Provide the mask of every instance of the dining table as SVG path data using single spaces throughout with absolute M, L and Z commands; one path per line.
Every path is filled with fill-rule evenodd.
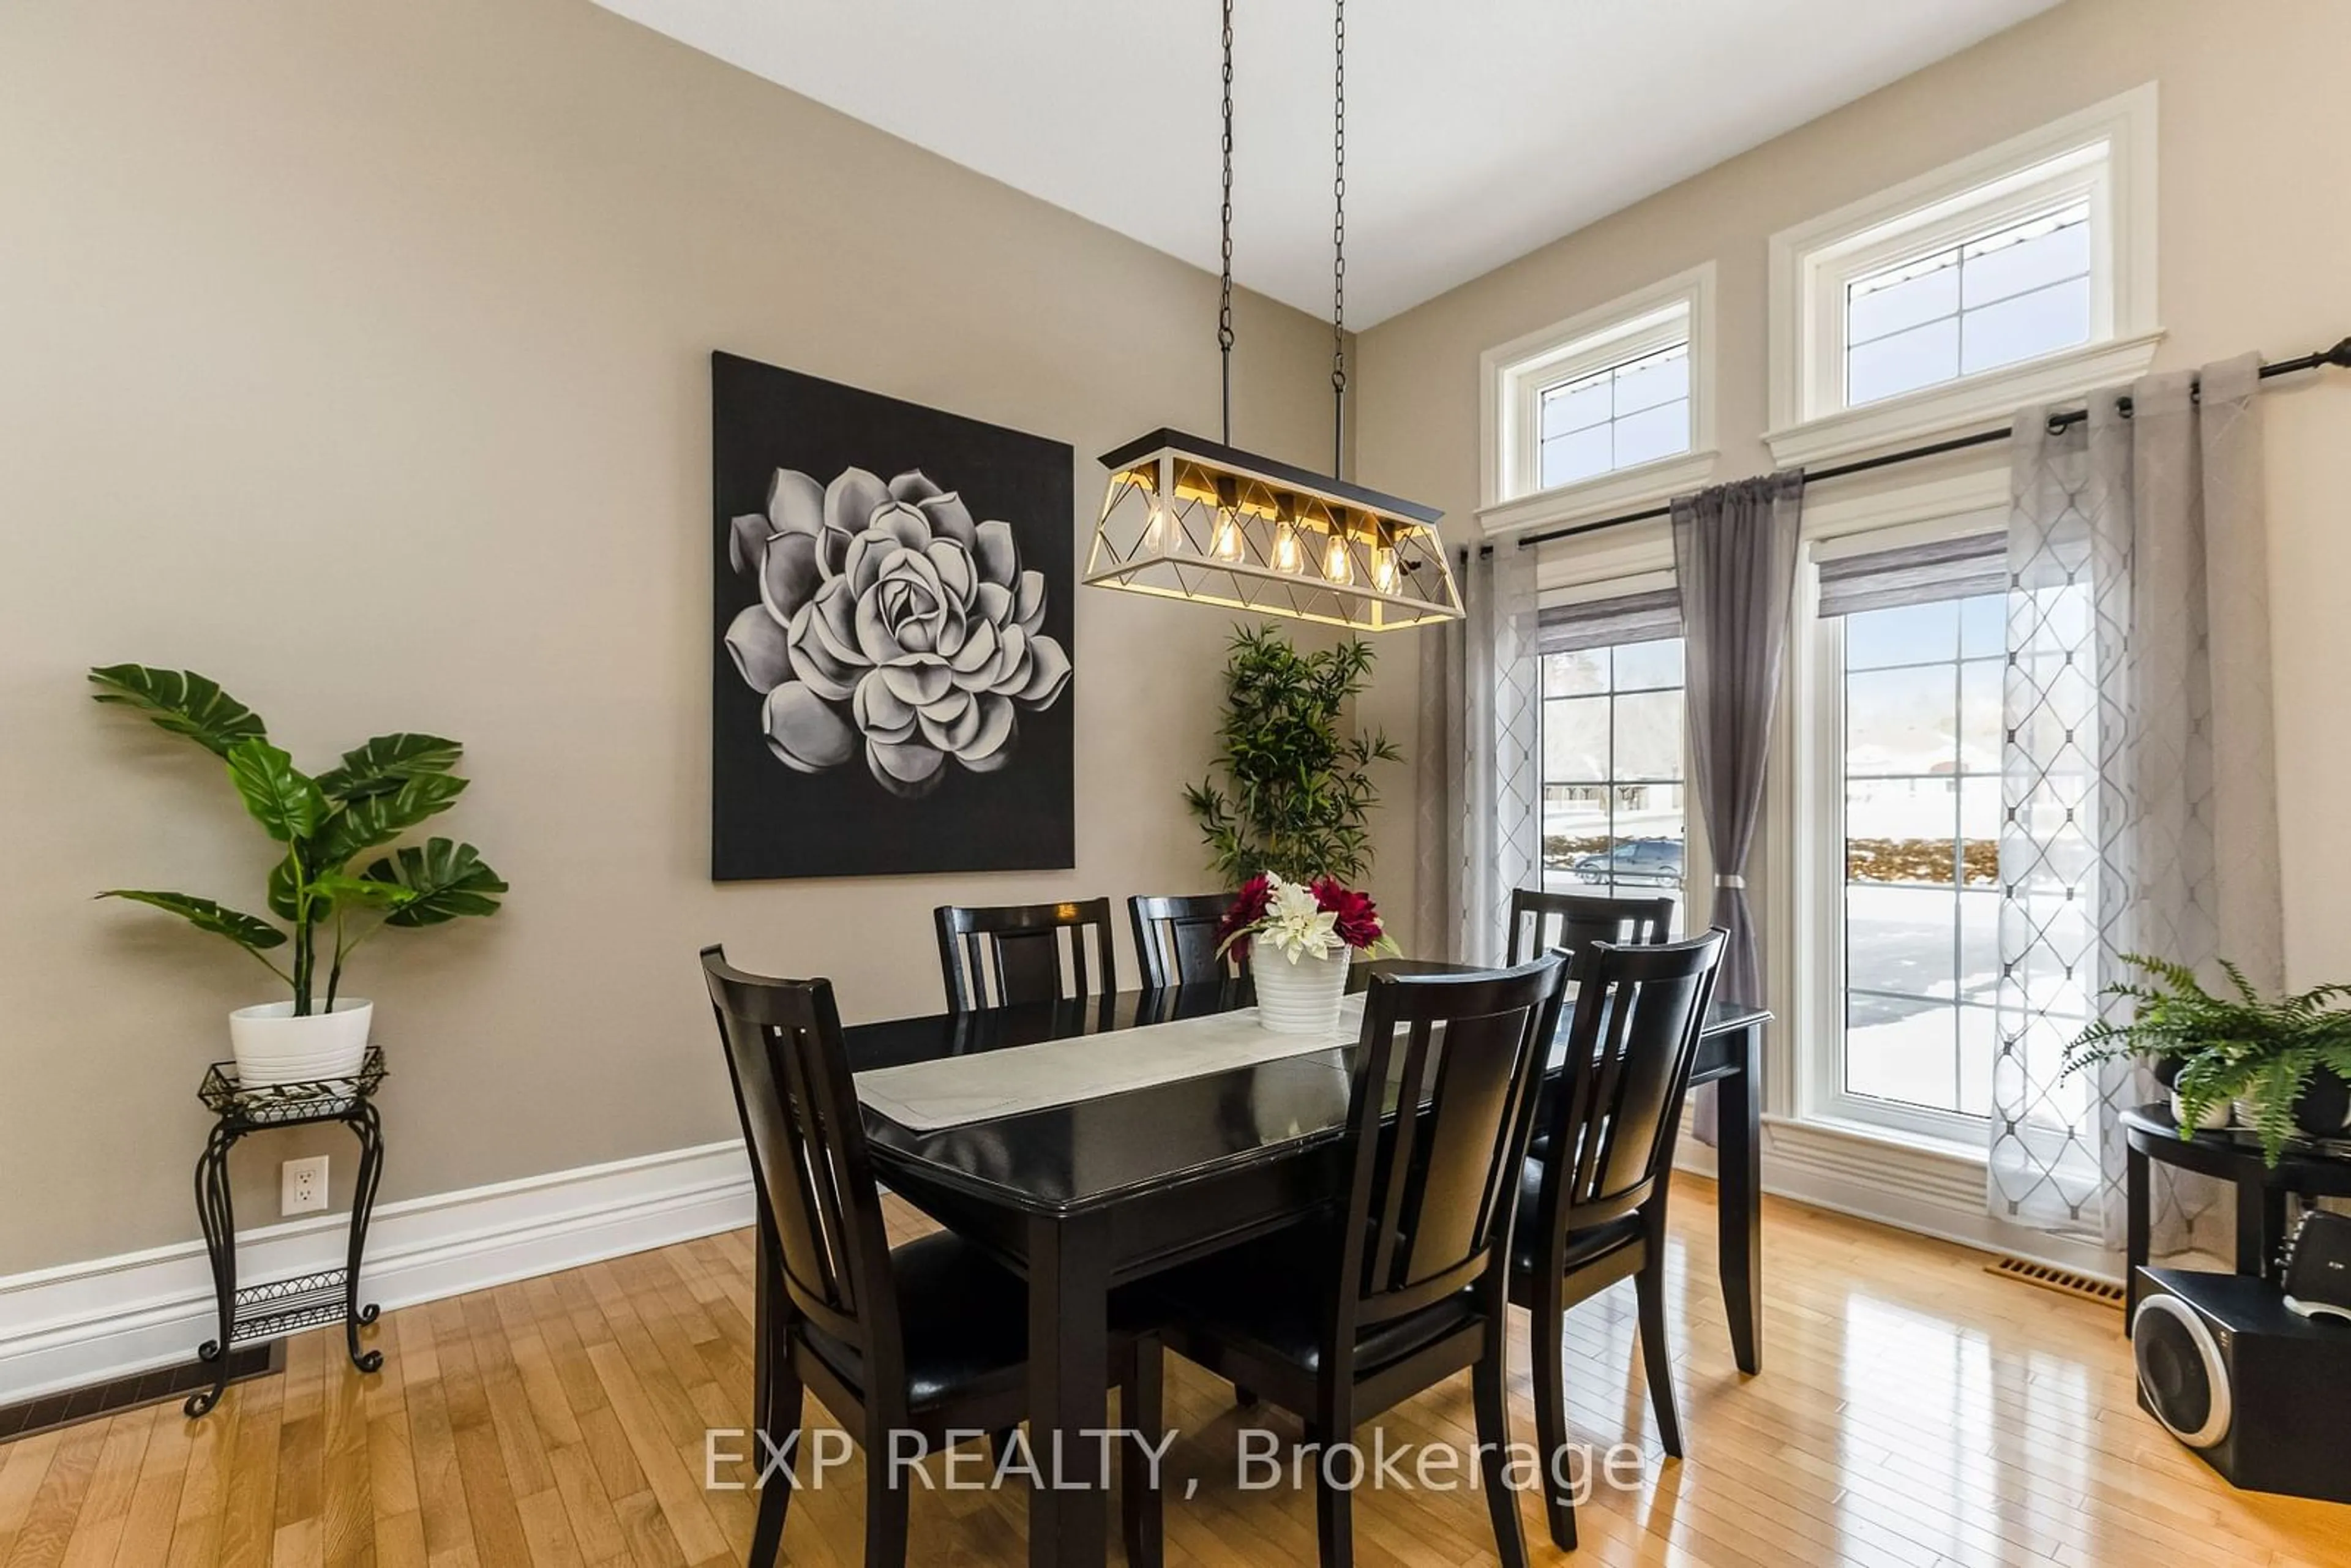
M 1033 1568 L 1092 1568 L 1107 1560 L 1108 1491 L 1093 1463 L 1108 1417 L 1112 1292 L 1139 1279 L 1314 1216 L 1343 1196 L 1343 1139 L 1358 1046 L 1346 1043 L 946 1126 L 910 1127 L 875 1106 L 892 1069 L 964 1057 L 983 1105 L 994 1052 L 1209 1018 L 1255 1005 L 1247 978 L 862 1023 L 843 1030 L 876 1176 L 906 1203 L 989 1251 L 1028 1281 L 1029 1449 L 1042 1479 L 1029 1497 L 1029 1559 Z M 1718 1197 L 1719 1269 L 1735 1363 L 1748 1374 L 1761 1370 L 1760 1080 L 1765 1011 L 1717 1003 L 1707 1017 L 1693 1082 L 1720 1085 Z M 1463 973 L 1461 966 L 1394 958 L 1356 965 L 1349 987 L 1360 991 L 1373 976 Z M 1554 1092 L 1564 1062 L 1565 1016 L 1545 1071 Z M 768 1315 L 772 1260 L 759 1260 L 760 1316 Z

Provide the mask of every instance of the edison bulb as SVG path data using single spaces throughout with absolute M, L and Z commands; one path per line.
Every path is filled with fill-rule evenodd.
M 1242 559 L 1243 550 L 1240 528 L 1236 513 L 1230 507 L 1219 507 L 1212 541 L 1212 552 L 1217 559 L 1227 561 L 1237 561 Z
M 1278 524 L 1271 565 L 1276 570 L 1294 574 L 1301 572 L 1304 566 L 1304 554 L 1294 527 L 1286 521 Z
M 1144 536 L 1144 545 L 1146 551 L 1155 553 L 1161 549 L 1166 531 L 1166 519 L 1164 508 L 1155 503 L 1150 509 Z
M 1326 580 L 1335 584 L 1351 584 L 1353 580 L 1352 557 L 1344 536 L 1332 536 L 1325 548 L 1322 570 Z
M 1372 582 L 1377 591 L 1392 595 L 1397 591 L 1399 575 L 1396 554 L 1393 547 L 1374 547 L 1372 557 Z

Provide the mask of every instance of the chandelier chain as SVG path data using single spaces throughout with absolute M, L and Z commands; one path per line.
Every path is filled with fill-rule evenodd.
M 1217 336 L 1222 365 L 1222 411 L 1224 444 L 1231 444 L 1231 358 L 1234 346 L 1232 249 L 1234 0 L 1224 0 L 1222 38 L 1222 166 L 1220 306 Z
M 1334 476 L 1343 473 L 1344 403 L 1348 384 L 1344 331 L 1345 277 L 1345 0 L 1334 0 L 1333 219 L 1332 224 L 1333 254 L 1332 368 L 1331 382 L 1334 394 Z

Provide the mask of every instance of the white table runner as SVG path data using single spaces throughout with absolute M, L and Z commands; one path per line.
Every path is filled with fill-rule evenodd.
M 1093 1099 L 1259 1063 L 1354 1044 L 1360 1035 L 1364 998 L 1346 998 L 1337 1028 L 1326 1034 L 1279 1034 L 1263 1030 L 1254 1008 L 1011 1048 L 871 1070 L 855 1075 L 855 1089 L 862 1103 L 912 1131 L 928 1132 Z

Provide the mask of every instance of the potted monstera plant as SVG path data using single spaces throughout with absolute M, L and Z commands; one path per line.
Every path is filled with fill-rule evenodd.
M 266 876 L 266 903 L 281 925 L 194 894 L 114 888 L 97 896 L 135 901 L 178 915 L 197 929 L 224 938 L 274 974 L 291 995 L 232 1012 L 229 1030 L 241 1082 L 250 1086 L 347 1076 L 358 1071 L 366 1055 L 373 1003 L 340 993 L 345 965 L 355 950 L 385 928 L 419 928 L 495 913 L 507 886 L 469 844 L 437 837 L 385 851 L 414 828 L 449 809 L 469 782 L 454 772 L 462 747 L 440 737 L 403 732 L 375 737 L 315 777 L 297 769 L 289 754 L 270 742 L 262 717 L 203 675 L 123 664 L 91 670 L 97 702 L 135 708 L 166 731 L 187 737 L 217 756 L 250 815 L 284 853 Z

